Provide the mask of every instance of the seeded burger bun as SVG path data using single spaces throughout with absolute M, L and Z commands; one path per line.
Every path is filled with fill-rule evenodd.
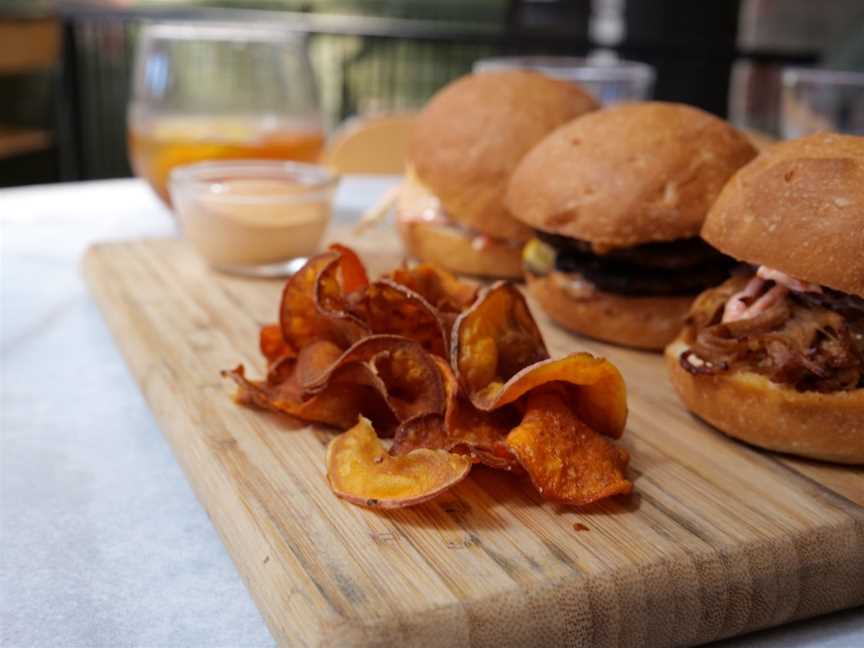
M 841 292 L 832 295 L 848 302 L 864 296 L 864 138 L 831 134 L 820 134 L 774 145 L 736 174 L 723 191 L 706 220 L 702 234 L 713 245 L 728 254 L 748 263 L 767 266 L 799 279 Z M 826 392 L 799 390 L 743 368 L 710 375 L 686 371 L 680 358 L 694 343 L 694 331 L 687 328 L 666 351 L 667 366 L 673 386 L 689 409 L 724 432 L 743 441 L 772 450 L 841 463 L 864 464 L 864 388 L 840 389 Z
M 733 173 L 757 154 L 750 142 L 726 122 L 699 109 L 680 104 L 657 102 L 643 102 L 613 106 L 578 118 L 549 135 L 523 159 L 510 181 L 506 199 L 510 211 L 547 243 L 575 239 L 586 254 L 615 263 L 616 254 L 628 249 L 647 251 L 652 263 L 684 276 L 690 270 L 671 261 L 685 244 L 691 250 L 702 243 L 690 240 L 697 237 L 707 211 Z M 552 318 L 569 329 L 602 340 L 643 349 L 660 350 L 677 335 L 697 290 L 677 289 L 663 295 L 662 272 L 657 274 L 660 287 L 650 294 L 638 290 L 606 291 L 582 274 L 541 258 L 549 252 L 538 252 L 533 241 L 525 248 L 525 270 L 530 291 Z M 700 271 L 711 262 L 711 253 L 705 249 Z M 656 260 L 668 250 L 669 264 Z
M 433 97 L 417 118 L 409 145 L 406 179 L 397 206 L 399 229 L 409 252 L 419 258 L 461 273 L 491 276 L 521 277 L 521 245 L 530 235 L 530 229 L 513 218 L 504 205 L 504 195 L 510 175 L 523 156 L 548 133 L 579 115 L 598 108 L 596 101 L 576 85 L 552 79 L 533 72 L 515 70 L 467 75 L 450 84 Z

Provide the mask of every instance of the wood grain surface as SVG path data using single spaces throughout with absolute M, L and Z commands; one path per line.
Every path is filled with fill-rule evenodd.
M 336 499 L 327 487 L 323 452 L 332 432 L 235 405 L 218 371 L 243 361 L 255 376 L 264 368 L 256 344 L 259 326 L 275 320 L 281 283 L 215 275 L 179 240 L 108 243 L 89 250 L 84 272 L 117 342 L 172 447 L 277 640 L 284 645 L 347 646 L 668 646 L 700 643 L 864 603 L 864 471 L 767 454 L 727 438 L 683 411 L 667 382 L 660 356 L 612 347 L 563 333 L 535 311 L 553 355 L 582 349 L 608 357 L 620 367 L 629 387 L 630 419 L 622 443 L 631 453 L 635 496 L 577 511 L 541 501 L 529 484 L 513 476 L 480 468 L 451 492 L 428 504 L 394 512 L 372 512 Z M 363 253 L 374 273 L 397 263 L 400 251 L 391 233 L 379 230 L 360 238 L 340 229 L 333 234 Z

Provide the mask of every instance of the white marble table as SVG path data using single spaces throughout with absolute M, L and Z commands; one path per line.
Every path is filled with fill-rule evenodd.
M 196 500 L 112 342 L 108 332 L 79 275 L 79 262 L 87 245 L 98 240 L 174 235 L 171 217 L 139 181 L 123 180 L 0 190 L 0 488 L 0 647 L 158 646 L 162 647 L 269 646 L 274 643 L 210 522 Z M 864 611 L 860 608 L 729 641 L 721 645 L 761 647 L 864 646 Z M 353 218 L 394 180 L 352 178 L 344 183 L 337 198 L 337 219 Z

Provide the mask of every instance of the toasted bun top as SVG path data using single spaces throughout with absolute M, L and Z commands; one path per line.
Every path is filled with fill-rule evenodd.
M 467 75 L 451 83 L 433 97 L 418 117 L 409 146 L 408 158 L 414 172 L 421 182 L 437 195 L 450 217 L 473 229 L 503 238 L 524 239 L 529 236 L 528 228 L 514 220 L 504 208 L 503 197 L 509 177 L 523 155 L 553 129 L 599 106 L 591 96 L 573 84 L 552 79 L 533 72 L 513 70 Z
M 536 228 L 592 242 L 598 248 L 626 247 L 647 242 L 673 240 L 697 235 L 708 209 L 733 173 L 757 154 L 747 139 L 724 121 L 702 110 L 681 104 L 657 102 L 639 102 L 613 106 L 575 119 L 546 137 L 522 161 L 510 181 L 506 204 L 518 219 Z
M 864 137 L 820 133 L 800 139 L 779 143 L 767 149 L 737 173 L 724 189 L 708 216 L 701 235 L 721 251 L 747 262 L 772 267 L 800 279 L 864 297 Z

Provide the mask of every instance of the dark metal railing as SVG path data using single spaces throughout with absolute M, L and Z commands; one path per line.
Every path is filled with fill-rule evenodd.
M 466 0 L 465 9 L 472 19 L 456 20 L 455 2 L 448 2 L 452 20 L 436 20 L 428 17 L 446 5 L 439 0 L 415 0 L 398 6 L 404 16 L 422 8 L 424 19 L 245 9 L 184 8 L 141 5 L 120 7 L 96 0 L 61 3 L 66 38 L 60 97 L 60 143 L 62 176 L 66 179 L 99 178 L 127 175 L 125 111 L 129 93 L 130 70 L 136 32 L 141 22 L 155 20 L 211 19 L 223 21 L 263 20 L 277 22 L 309 36 L 312 58 L 319 78 L 324 114 L 331 127 L 349 115 L 372 109 L 390 109 L 418 106 L 449 80 L 468 71 L 475 59 L 497 53 L 543 53 L 585 55 L 592 47 L 588 33 L 589 0 L 556 3 L 572 10 L 569 19 L 536 21 L 536 7 L 528 0 L 501 0 L 500 11 L 479 15 L 475 5 Z M 635 0 L 627 3 L 627 39 L 614 47 L 620 57 L 644 61 L 657 67 L 656 98 L 693 103 L 723 116 L 727 109 L 730 71 L 734 61 L 741 58 L 764 63 L 813 62 L 817 54 L 741 50 L 735 46 L 736 3 L 691 3 L 687 0 Z M 702 21 L 682 28 L 680 14 Z M 272 0 L 270 7 L 290 0 Z
M 280 11 L 196 9 L 123 10 L 82 5 L 63 13 L 65 44 L 61 91 L 63 126 L 60 130 L 63 174 L 65 179 L 100 178 L 127 176 L 125 112 L 130 90 L 130 73 L 137 30 L 143 21 L 185 19 L 231 21 L 258 20 L 275 21 L 309 36 L 310 51 L 322 91 L 322 102 L 326 120 L 331 127 L 350 115 L 368 110 L 418 107 L 447 81 L 468 71 L 475 59 L 506 50 L 507 29 L 504 25 L 456 24 L 449 22 L 356 16 L 314 15 Z

